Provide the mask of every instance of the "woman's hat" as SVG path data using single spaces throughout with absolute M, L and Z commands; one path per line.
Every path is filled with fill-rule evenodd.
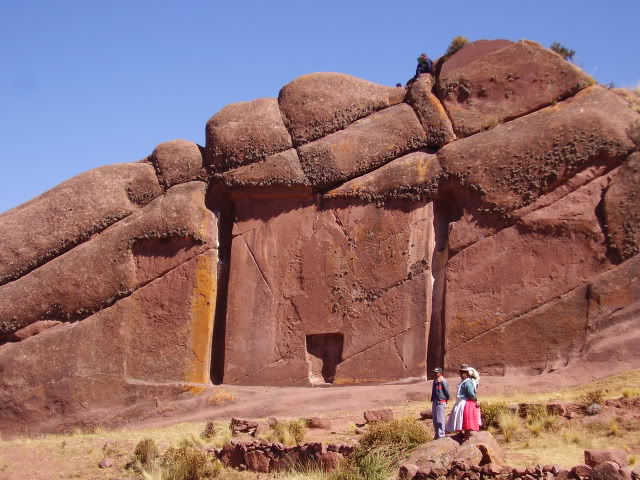
M 459 369 L 460 372 L 469 372 L 469 366 L 466 364 L 462 364 Z

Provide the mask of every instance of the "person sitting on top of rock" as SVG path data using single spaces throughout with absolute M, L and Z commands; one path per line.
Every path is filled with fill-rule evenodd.
M 432 60 L 428 57 L 426 53 L 421 53 L 417 60 L 418 64 L 416 68 L 416 73 L 414 78 L 416 78 L 422 74 L 431 74 L 433 70 L 433 64 Z
M 418 64 L 416 68 L 416 72 L 414 76 L 407 82 L 407 86 L 408 85 L 414 82 L 420 75 L 425 74 L 431 74 L 433 71 L 433 64 L 432 60 L 428 57 L 426 53 L 421 53 L 417 60 Z

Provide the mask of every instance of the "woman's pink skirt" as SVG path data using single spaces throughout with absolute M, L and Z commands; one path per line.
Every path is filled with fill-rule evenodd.
M 480 416 L 478 407 L 476 401 L 471 400 L 467 399 L 464 407 L 462 427 L 462 430 L 467 430 L 478 431 L 480 426 Z

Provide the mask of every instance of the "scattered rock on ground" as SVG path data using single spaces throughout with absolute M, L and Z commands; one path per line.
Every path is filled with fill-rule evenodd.
M 100 461 L 99 466 L 101 468 L 109 468 L 113 466 L 114 464 L 114 460 L 110 458 L 105 458 Z
M 331 430 L 331 423 L 330 419 L 326 418 L 314 417 L 310 417 L 312 418 L 307 419 L 307 424 L 309 428 L 314 429 L 320 429 Z
M 394 417 L 393 411 L 389 409 L 382 409 L 378 410 L 372 410 L 364 412 L 364 417 L 367 423 L 385 422 L 392 421 Z

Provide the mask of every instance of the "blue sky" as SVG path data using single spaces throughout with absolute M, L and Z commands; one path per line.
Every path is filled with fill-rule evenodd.
M 463 35 L 472 40 L 487 38 L 531 39 L 547 46 L 556 40 L 577 51 L 575 62 L 601 82 L 632 87 L 640 82 L 637 24 L 640 13 L 640 0 L 609 2 L 591 0 L 518 2 L 460 0 L 456 2 L 351 0 L 311 2 L 297 1 L 207 1 L 87 0 L 27 1 L 2 0 L 0 10 L 0 212 L 13 207 L 79 173 L 101 165 L 139 160 L 149 154 L 158 143 L 180 137 L 203 144 L 206 119 L 228 103 L 278 94 L 280 87 L 301 74 L 317 71 L 344 72 L 386 85 L 404 82 L 412 75 L 417 55 L 424 50 L 434 59 L 442 54 L 453 36 Z

